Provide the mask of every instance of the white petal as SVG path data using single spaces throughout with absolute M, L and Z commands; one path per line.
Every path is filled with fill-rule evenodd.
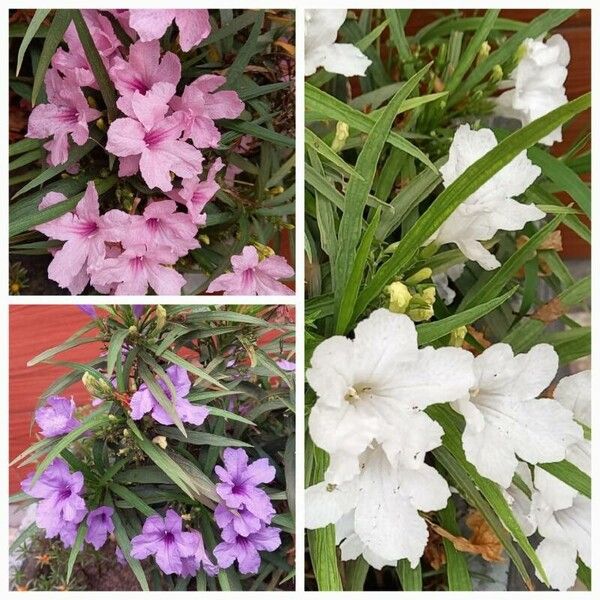
M 413 507 L 426 512 L 443 509 L 447 504 L 448 499 L 451 494 L 446 480 L 439 474 L 437 470 L 427 464 L 423 464 L 418 469 L 398 469 L 397 474 L 400 492 L 408 497 Z
M 325 70 L 334 73 L 338 73 L 347 77 L 354 76 L 365 76 L 367 68 L 371 65 L 372 61 L 368 58 L 355 46 L 351 44 L 334 43 L 325 48 L 325 58 L 321 64 Z
M 582 560 L 586 565 L 591 566 L 591 503 L 590 499 L 578 494 L 575 499 L 571 508 L 565 509 L 556 513 L 556 518 L 565 533 L 565 535 L 577 549 Z
M 534 470 L 535 478 L 535 487 L 538 492 L 543 498 L 545 503 L 551 508 L 552 512 L 569 508 L 573 505 L 574 500 L 578 492 L 545 470 L 536 466 Z
M 591 370 L 585 370 L 573 375 L 562 378 L 557 385 L 554 392 L 554 398 L 564 406 L 572 411 L 576 420 L 586 426 L 591 427 Z
M 307 529 L 317 529 L 337 522 L 345 514 L 353 510 L 355 498 L 355 492 L 351 488 L 335 487 L 324 482 L 306 488 L 305 493 L 305 525 Z
M 572 587 L 576 581 L 577 565 L 577 551 L 573 546 L 560 541 L 549 539 L 544 539 L 536 549 L 536 553 L 545 570 L 549 582 L 551 587 L 561 591 L 565 591 Z M 536 574 L 540 577 L 539 573 Z

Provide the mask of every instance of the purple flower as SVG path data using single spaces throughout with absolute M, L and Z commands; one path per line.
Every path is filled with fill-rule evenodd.
M 157 379 L 158 384 L 173 402 L 175 410 L 183 422 L 201 426 L 208 414 L 208 409 L 203 406 L 195 406 L 186 399 L 191 387 L 191 382 L 185 369 L 176 365 L 171 365 L 166 371 L 175 389 L 176 395 L 175 399 L 171 398 L 169 389 L 162 379 Z M 141 420 L 146 413 L 150 413 L 156 421 L 164 425 L 173 425 L 174 422 L 146 385 L 142 384 L 138 390 L 131 398 L 131 417 L 135 420 Z
M 86 314 L 91 318 L 96 318 L 97 314 L 94 305 L 85 304 L 85 305 L 81 304 L 83 305 L 79 305 L 79 309 Z
M 203 539 L 199 532 L 195 530 L 190 530 L 189 534 L 193 536 L 197 543 L 197 549 L 193 556 L 186 557 L 182 557 L 182 576 L 195 576 L 201 567 L 209 576 L 215 576 L 219 571 L 219 567 L 210 560 L 204 546 Z
M 196 573 L 201 564 L 210 575 L 214 570 L 214 566 L 205 553 L 201 535 L 196 531 L 182 532 L 182 518 L 174 511 L 169 508 L 164 519 L 158 515 L 154 515 L 146 519 L 142 529 L 142 533 L 131 540 L 131 556 L 138 559 L 143 559 L 153 555 L 161 570 L 166 574 L 175 574 L 179 575 Z M 193 572 L 194 565 L 198 568 Z
M 215 547 L 214 551 L 218 564 L 222 569 L 231 566 L 237 560 L 240 573 L 245 574 L 254 574 L 258 572 L 261 561 L 259 550 L 273 551 L 281 545 L 280 529 L 272 527 L 264 526 L 258 531 L 250 534 L 245 537 L 238 534 L 231 525 L 222 530 L 222 542 Z
M 132 309 L 135 317 L 138 319 L 144 314 L 145 310 L 145 305 L 132 305 Z
M 296 367 L 296 363 L 294 362 L 283 359 L 279 359 L 276 363 L 282 370 L 287 371 L 295 371 Z
M 126 566 L 127 562 L 123 553 L 123 552 L 120 547 L 117 546 L 116 551 L 115 549 L 115 554 L 117 562 L 122 566 Z
M 220 503 L 215 509 L 214 514 L 215 520 L 220 529 L 224 529 L 230 526 L 240 535 L 245 537 L 259 530 L 264 525 L 262 521 L 247 509 L 231 509 Z
M 88 530 L 85 539 L 85 541 L 91 544 L 98 551 L 105 543 L 110 533 L 114 532 L 114 524 L 112 520 L 113 508 L 108 506 L 102 506 L 88 513 L 87 520 Z
M 41 407 L 35 411 L 35 420 L 41 430 L 41 434 L 45 437 L 51 437 L 66 434 L 81 425 L 80 421 L 72 417 L 76 408 L 73 399 L 69 399 L 57 396 L 52 396 L 47 399 L 45 406 Z
M 214 279 L 207 289 L 208 293 L 223 291 L 225 295 L 293 295 L 293 291 L 277 280 L 290 278 L 294 276 L 294 269 L 289 265 L 284 257 L 274 255 L 260 260 L 255 246 L 246 246 L 240 255 L 232 255 L 231 260 L 233 272 L 221 275 Z
M 216 492 L 228 508 L 237 509 L 245 509 L 266 523 L 270 522 L 275 511 L 267 494 L 256 486 L 262 483 L 269 483 L 275 478 L 275 468 L 270 466 L 266 458 L 259 459 L 249 464 L 247 455 L 244 449 L 226 448 L 222 459 L 225 467 L 215 466 L 215 472 L 221 481 L 216 486 Z
M 84 488 L 84 478 L 81 472 L 70 473 L 69 467 L 64 460 L 58 458 L 53 460 L 36 482 L 33 484 L 33 472 L 22 483 L 22 488 L 28 495 L 41 500 L 38 504 L 36 516 L 36 524 L 47 532 L 45 537 L 49 539 L 59 535 L 65 546 L 69 547 L 74 543 L 78 525 L 84 518 L 87 512 L 84 499 L 80 496 Z

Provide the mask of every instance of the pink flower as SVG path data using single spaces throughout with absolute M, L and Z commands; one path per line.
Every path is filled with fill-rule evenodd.
M 179 295 L 186 279 L 174 269 L 163 265 L 171 265 L 176 262 L 177 256 L 170 248 L 163 246 L 148 247 L 144 244 L 138 244 L 126 248 L 122 254 L 115 258 L 109 258 L 104 261 L 102 268 L 95 272 L 92 278 L 92 285 L 116 285 L 114 294 L 123 295 L 146 295 L 149 285 L 158 295 Z
M 57 282 L 60 287 L 68 288 L 72 294 L 76 295 L 81 293 L 89 281 L 91 273 L 101 264 L 105 257 L 105 241 L 111 237 L 107 234 L 124 213 L 114 210 L 100 217 L 97 191 L 93 182 L 89 182 L 85 193 L 74 210 L 48 222 L 37 226 L 36 230 L 53 239 L 65 241 L 64 245 L 56 252 L 48 270 L 48 277 Z M 45 196 L 40 205 L 42 209 L 67 199 L 61 194 L 52 192 Z
M 69 145 L 68 138 L 69 133 L 76 145 L 82 145 L 86 143 L 89 137 L 88 122 L 98 119 L 101 115 L 100 111 L 90 108 L 85 97 L 77 84 L 67 79 L 63 79 L 55 69 L 50 69 L 46 72 L 45 81 L 46 92 L 49 102 L 35 107 L 30 115 L 26 137 L 37 139 L 42 139 L 52 136 L 52 140 L 43 145 L 50 152 L 49 163 L 54 166 L 67 162 Z
M 162 37 L 174 19 L 179 29 L 179 40 L 182 51 L 187 52 L 210 35 L 211 30 L 208 10 L 202 9 L 190 9 L 152 10 L 134 9 L 129 11 L 129 24 L 138 34 L 142 41 L 158 40 Z
M 244 105 L 236 92 L 227 90 L 218 92 L 216 90 L 226 83 L 226 79 L 218 75 L 204 75 L 195 80 L 192 84 L 186 86 L 181 97 L 174 97 L 170 103 L 173 110 L 185 112 L 187 122 L 185 136 L 191 139 L 197 148 L 217 147 L 221 135 L 214 123 L 215 119 L 226 118 L 230 119 L 237 118 L 244 109 Z
M 171 200 L 153 202 L 146 207 L 143 215 L 134 218 L 129 236 L 138 243 L 144 243 L 147 247 L 154 246 L 163 246 L 168 247 L 179 257 L 187 255 L 190 250 L 201 246 L 195 238 L 198 229 L 190 219 L 189 215 L 180 212 L 176 212 L 177 206 L 175 202 Z
M 164 117 L 169 109 L 165 99 L 174 86 L 168 83 L 159 83 L 145 95 L 136 90 L 131 99 L 131 107 L 135 118 L 128 117 L 116 119 L 111 125 L 107 134 L 108 138 L 106 150 L 126 160 L 120 165 L 119 176 L 134 174 L 139 169 L 147 185 L 151 188 L 157 187 L 163 191 L 170 191 L 172 187 L 170 171 L 183 178 L 189 178 L 200 172 L 203 158 L 201 152 L 180 139 L 184 126 L 180 115 L 176 114 Z
M 260 262 L 257 250 L 254 246 L 246 246 L 243 250 L 241 255 L 235 255 L 230 258 L 234 273 L 227 273 L 216 278 L 209 286 L 207 290 L 208 293 L 223 291 L 225 295 L 292 295 L 293 291 L 277 280 L 293 277 L 294 273 L 293 268 L 289 266 L 285 258 L 278 256 L 270 256 Z
M 173 90 L 165 101 L 170 100 L 181 77 L 181 64 L 179 58 L 171 52 L 166 52 L 161 60 L 161 50 L 159 41 L 151 42 L 137 42 L 130 46 L 128 61 L 120 57 L 115 57 L 110 71 L 110 76 L 121 96 L 117 102 L 118 107 L 128 116 L 135 117 L 131 104 L 132 97 L 136 91 L 143 95 L 154 89 L 155 85 L 161 83 L 169 83 L 173 85 Z M 168 89 L 163 86 L 162 90 Z
M 182 188 L 167 193 L 167 196 L 173 200 L 185 204 L 192 221 L 195 225 L 204 225 L 206 222 L 206 214 L 202 212 L 207 203 L 211 200 L 220 188 L 219 184 L 215 181 L 216 173 L 224 167 L 221 159 L 217 158 L 210 168 L 205 180 L 201 181 L 195 177 L 182 180 Z
M 65 78 L 73 80 L 79 85 L 98 88 L 96 81 L 73 23 L 71 23 L 65 32 L 64 39 L 68 46 L 68 52 L 59 47 L 52 58 L 52 64 Z M 117 51 L 121 44 L 114 32 L 110 20 L 96 10 L 82 10 L 84 19 L 100 55 L 104 60 L 105 65 L 108 69 L 110 59 Z

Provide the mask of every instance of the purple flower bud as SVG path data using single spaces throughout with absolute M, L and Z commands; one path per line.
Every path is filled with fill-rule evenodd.
M 91 544 L 98 551 L 105 543 L 110 533 L 114 532 L 114 525 L 112 520 L 112 516 L 114 511 L 112 507 L 106 506 L 102 506 L 88 513 L 87 520 L 88 530 L 85 537 L 85 541 Z

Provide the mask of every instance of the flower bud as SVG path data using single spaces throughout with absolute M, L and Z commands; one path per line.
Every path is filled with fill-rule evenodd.
M 82 378 L 82 382 L 88 392 L 94 397 L 106 400 L 113 398 L 114 391 L 113 387 L 103 379 L 97 377 L 86 371 Z
M 427 304 L 432 305 L 434 304 L 436 296 L 436 290 L 435 286 L 429 286 L 421 291 L 421 296 Z
M 496 83 L 502 80 L 504 73 L 503 75 L 503 70 L 501 66 L 499 65 L 495 65 L 492 70 L 490 76 L 489 81 L 493 83 Z
M 401 282 L 394 282 L 386 288 L 386 290 L 390 297 L 389 308 L 390 311 L 395 313 L 404 314 L 412 297 L 410 292 L 405 284 Z
M 468 330 L 466 326 L 461 326 L 452 331 L 450 335 L 449 345 L 456 347 L 462 347 L 464 341 Z
M 406 285 L 415 285 L 420 283 L 430 278 L 432 274 L 432 269 L 428 267 L 424 267 L 406 279 L 405 280 Z
M 274 255 L 275 253 L 273 249 L 268 246 L 262 244 L 258 242 L 254 242 L 254 244 L 253 244 L 256 248 L 259 255 L 260 260 L 262 260 L 269 257 Z
M 164 327 L 166 323 L 166 319 L 167 315 L 165 308 L 161 305 L 156 305 L 155 311 L 156 319 L 156 328 L 157 332 L 161 331 Z
M 335 136 L 332 142 L 331 147 L 334 152 L 338 153 L 342 151 L 349 136 L 349 127 L 347 123 L 339 121 L 336 125 L 336 131 Z
M 158 435 L 160 436 L 156 436 L 152 439 L 152 443 L 162 448 L 163 450 L 167 448 L 168 445 L 167 440 L 165 436 L 162 436 Z
M 484 41 L 481 46 L 478 52 L 476 60 L 476 65 L 480 64 L 487 59 L 490 53 L 491 48 L 490 44 L 486 41 Z
M 209 236 L 205 234 L 202 234 L 198 236 L 199 241 L 205 246 L 210 245 L 210 240 Z
M 107 129 L 105 121 L 101 116 L 101 118 L 97 119 L 95 123 L 96 127 L 101 131 L 105 132 Z

